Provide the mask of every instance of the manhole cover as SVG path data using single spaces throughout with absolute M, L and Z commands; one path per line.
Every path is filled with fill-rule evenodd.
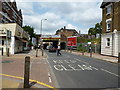
M 14 61 L 10 61 L 6 60 L 7 61 L 2 61 L 2 63 L 12 63 Z

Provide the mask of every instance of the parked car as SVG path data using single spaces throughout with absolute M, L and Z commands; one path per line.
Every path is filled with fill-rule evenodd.
M 56 48 L 52 47 L 54 46 L 49 46 L 49 47 L 48 51 L 51 52 L 56 52 Z

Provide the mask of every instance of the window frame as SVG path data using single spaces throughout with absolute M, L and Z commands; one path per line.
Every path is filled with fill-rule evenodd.
M 110 15 L 112 11 L 112 4 L 110 4 L 106 6 L 106 15 Z
M 110 38 L 106 38 L 106 47 L 110 47 L 110 40 L 111 42 Z

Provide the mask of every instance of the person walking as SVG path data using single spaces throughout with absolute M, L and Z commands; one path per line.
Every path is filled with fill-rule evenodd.
M 59 44 L 58 43 L 57 52 L 57 56 L 61 55 L 60 51 L 61 49 Z

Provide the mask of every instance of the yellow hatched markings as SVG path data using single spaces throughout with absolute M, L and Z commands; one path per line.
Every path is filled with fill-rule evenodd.
M 36 80 L 29 79 L 30 82 L 35 82 L 39 84 L 49 88 L 53 88 L 53 90 L 57 90 L 55 87 L 48 85 L 42 82 L 40 82 Z M 19 79 L 23 79 L 25 78 L 21 77 L 10 75 L 0 73 L 0 75 L 10 77 Z

